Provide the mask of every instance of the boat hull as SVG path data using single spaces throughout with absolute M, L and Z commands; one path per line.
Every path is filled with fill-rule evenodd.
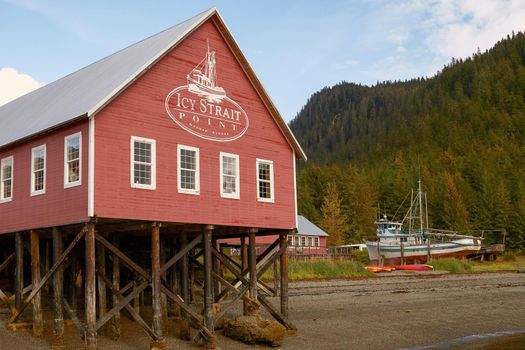
M 380 244 L 379 250 L 376 242 L 366 241 L 370 261 L 373 265 L 381 265 L 381 263 L 385 265 L 416 264 L 426 263 L 428 259 L 428 246 L 423 244 L 419 245 L 409 245 L 402 247 L 399 245 L 392 245 Z M 474 240 L 469 243 L 455 242 L 434 244 L 430 244 L 430 255 L 432 259 L 449 257 L 456 258 L 461 258 L 479 251 L 481 247 L 481 243 Z M 403 249 L 403 254 L 401 253 L 401 249 Z

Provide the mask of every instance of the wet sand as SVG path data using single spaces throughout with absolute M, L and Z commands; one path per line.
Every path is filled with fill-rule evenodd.
M 455 275 L 435 273 L 395 272 L 382 277 L 362 280 L 334 280 L 315 282 L 298 282 L 290 284 L 290 319 L 298 327 L 298 334 L 285 339 L 281 349 L 499 349 L 506 344 L 521 346 L 522 336 L 494 336 L 482 340 L 471 335 L 508 334 L 503 332 L 525 333 L 525 274 L 508 273 L 461 274 Z M 10 331 L 0 326 L 0 349 L 50 349 L 51 323 L 46 323 L 46 339 L 36 339 L 30 336 L 30 330 Z M 122 337 L 118 343 L 104 336 L 98 336 L 99 349 L 149 349 L 149 339 L 139 326 L 123 318 Z M 67 326 L 66 344 L 68 349 L 82 349 L 83 344 L 74 326 Z M 218 341 L 220 349 L 253 349 L 254 347 L 225 338 L 218 333 Z M 174 337 L 172 328 L 168 340 L 170 349 L 197 349 L 193 343 L 181 341 Z M 0 322 L 6 322 L 7 310 L 3 309 L 0 315 Z M 459 339 L 467 340 L 461 343 L 453 343 Z

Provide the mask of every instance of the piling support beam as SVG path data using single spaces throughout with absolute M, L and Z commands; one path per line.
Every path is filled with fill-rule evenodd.
M 249 279 L 249 295 L 252 300 L 257 300 L 257 275 L 256 238 L 257 229 L 253 228 L 249 230 L 249 236 L 248 257 Z
M 23 238 L 22 233 L 16 233 L 15 236 L 15 281 L 14 285 L 15 299 L 15 308 L 19 310 L 22 304 L 24 284 L 23 253 L 24 255 Z
M 112 274 L 112 285 L 114 290 L 120 290 L 120 260 L 117 255 L 113 255 Z M 112 320 L 112 337 L 115 339 L 119 339 L 121 334 L 120 323 L 120 312 L 116 312 Z M 114 234 L 113 241 L 113 245 L 117 248 L 119 248 L 119 236 L 116 234 Z M 118 296 L 113 293 L 112 302 L 112 306 L 115 307 L 119 302 Z
M 30 233 L 31 257 L 32 285 L 36 286 L 40 284 L 41 277 L 40 262 L 40 249 L 39 234 L 37 231 L 31 230 Z M 40 290 L 34 297 L 32 301 L 33 307 L 33 336 L 38 337 L 43 337 L 43 317 L 42 310 L 41 295 Z
M 64 268 L 62 264 L 56 271 L 53 277 L 54 308 L 54 325 L 52 345 L 52 350 L 60 350 L 65 349 L 64 334 L 64 318 L 63 314 L 64 306 L 63 302 L 64 298 L 63 289 L 63 274 Z M 63 251 L 63 241 L 60 232 L 55 226 L 52 230 L 53 246 L 53 263 L 56 264 Z
M 97 277 L 98 299 L 98 317 L 101 318 L 106 314 L 107 308 L 106 285 L 103 279 L 99 276 Z M 105 276 L 106 274 L 106 269 L 105 248 L 100 242 L 96 244 L 96 252 L 97 268 L 100 273 Z M 105 334 L 106 332 L 106 327 L 103 326 L 98 333 Z
M 185 304 L 188 305 L 190 304 L 189 277 L 189 251 L 180 260 L 180 294 Z M 181 325 L 180 338 L 183 340 L 190 340 L 190 329 L 189 316 L 185 311 L 181 309 L 182 324 Z M 188 245 L 188 235 L 186 231 L 181 232 L 179 248 L 182 250 Z
M 281 314 L 286 317 L 288 317 L 288 260 L 287 239 L 287 235 L 281 235 L 279 239 L 280 241 L 280 249 L 284 249 L 284 250 L 280 257 L 280 275 L 281 279 L 280 284 L 280 288 Z
M 242 236 L 240 239 L 241 243 L 240 247 L 241 261 L 241 271 L 245 271 L 248 267 L 248 248 L 246 244 L 246 237 Z M 248 306 L 246 300 L 243 300 L 243 315 L 248 315 Z
M 163 334 L 166 335 L 168 334 L 168 324 L 169 326 L 168 317 L 168 304 L 167 297 L 165 293 L 161 293 L 161 305 L 163 325 Z M 167 242 L 166 238 L 161 236 L 160 239 L 160 265 L 163 266 L 166 262 L 166 252 L 167 246 L 166 242 Z M 162 272 L 161 270 L 161 281 L 167 281 L 167 275 L 166 271 Z
M 163 334 L 162 304 L 161 297 L 161 276 L 160 253 L 160 223 L 153 223 L 151 234 L 151 251 L 152 283 L 151 281 L 152 289 L 152 294 L 153 326 L 152 328 L 157 338 L 152 340 L 150 344 L 150 349 L 166 349 L 167 344 Z
M 212 273 L 213 268 L 212 255 L 212 233 L 214 228 L 213 225 L 206 225 L 203 229 L 203 237 L 204 263 L 204 325 L 209 331 L 214 332 L 214 322 L 213 305 L 214 301 L 213 296 Z M 206 348 L 214 348 L 215 338 L 207 339 L 208 344 L 206 344 Z
M 96 290 L 95 286 L 96 282 L 95 249 L 95 223 L 93 222 L 86 223 L 87 229 L 85 241 L 85 246 L 86 250 L 85 257 L 85 307 L 87 327 L 86 332 L 86 350 L 96 350 L 97 346 L 96 323 Z

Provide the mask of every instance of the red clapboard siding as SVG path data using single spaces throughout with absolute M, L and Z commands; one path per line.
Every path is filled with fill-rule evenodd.
M 14 159 L 13 188 L 13 201 L 0 204 L 0 233 L 11 232 L 76 223 L 87 220 L 87 185 L 88 143 L 88 121 L 82 121 L 49 134 L 8 149 L 0 151 L 0 159 L 13 155 Z M 64 189 L 64 137 L 82 131 L 82 185 Z M 46 194 L 30 197 L 31 175 L 31 149 L 46 143 Z
M 295 227 L 294 179 L 292 150 L 215 26 L 211 21 L 207 21 L 97 114 L 95 118 L 95 213 L 98 217 L 111 218 L 152 220 L 171 222 L 194 223 L 291 229 Z M 237 102 L 247 113 L 250 124 L 248 131 L 239 139 L 229 142 L 208 141 L 190 134 L 172 121 L 165 109 L 165 98 L 175 87 L 187 84 L 187 74 L 205 57 L 207 45 L 216 53 L 217 80 L 229 97 Z M 157 175 L 156 191 L 130 188 L 130 136 L 156 139 Z M 200 148 L 200 195 L 178 194 L 177 189 L 177 144 Z M 240 199 L 225 199 L 220 197 L 219 152 L 238 154 L 240 158 Z M 256 175 L 256 157 L 274 161 L 275 189 L 275 203 L 257 202 Z

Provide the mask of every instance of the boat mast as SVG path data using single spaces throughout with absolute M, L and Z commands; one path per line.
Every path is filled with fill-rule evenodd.
M 411 189 L 411 197 L 409 213 L 409 234 L 412 234 L 413 227 L 413 215 L 414 215 L 412 211 L 414 199 L 413 196 L 413 189 Z
M 419 179 L 418 182 L 418 192 L 419 202 L 420 226 L 421 232 L 423 235 L 424 226 L 423 207 L 422 191 L 421 186 L 421 179 Z

